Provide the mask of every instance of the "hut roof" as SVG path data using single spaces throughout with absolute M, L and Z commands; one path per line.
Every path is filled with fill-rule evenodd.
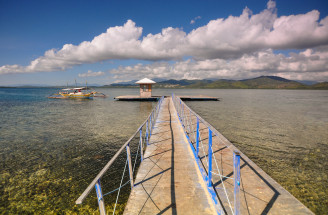
M 134 83 L 139 84 L 153 84 L 157 83 L 147 78 L 143 78 L 145 79 L 140 80 Z

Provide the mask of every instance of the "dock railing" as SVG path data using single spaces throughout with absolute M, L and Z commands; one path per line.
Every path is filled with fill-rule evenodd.
M 240 154 L 227 139 L 201 117 L 186 105 L 179 97 L 172 94 L 173 102 L 178 114 L 179 119 L 182 125 L 200 171 L 207 186 L 208 191 L 219 214 L 231 214 L 236 215 L 240 214 L 240 201 L 239 192 L 241 183 L 240 176 Z
M 82 203 L 94 188 L 96 190 L 97 200 L 99 207 L 100 214 L 102 215 L 106 214 L 104 196 L 111 194 L 117 191 L 117 195 L 115 204 L 113 210 L 114 215 L 116 207 L 120 193 L 121 188 L 122 188 L 130 183 L 132 189 L 134 186 L 134 180 L 136 173 L 137 168 L 136 164 L 140 164 L 142 162 L 145 149 L 149 143 L 150 136 L 162 103 L 164 96 L 162 96 L 159 100 L 157 104 L 152 110 L 148 117 L 144 122 L 137 130 L 122 146 L 105 166 L 94 179 L 84 191 L 81 195 L 76 201 L 76 204 L 82 204 Z M 103 193 L 101 185 L 101 181 L 105 174 L 109 171 L 108 175 L 111 173 L 109 170 L 116 160 L 117 162 L 121 161 L 117 158 L 123 153 L 125 148 L 126 154 L 126 159 L 122 176 L 121 181 L 119 187 L 111 190 L 111 191 L 104 194 Z M 138 137 L 137 153 L 132 156 L 131 155 L 130 143 Z M 129 175 L 129 180 L 123 184 L 124 175 L 126 170 L 126 167 L 128 167 Z M 134 163 L 131 162 L 134 160 Z M 136 159 L 140 159 L 139 161 Z

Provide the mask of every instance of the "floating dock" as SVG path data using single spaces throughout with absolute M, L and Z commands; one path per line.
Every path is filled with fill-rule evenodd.
M 122 101 L 156 101 L 162 97 L 160 96 L 143 97 L 132 95 L 128 95 L 124 96 L 118 96 L 114 98 L 114 99 Z M 201 95 L 197 96 L 178 96 L 181 100 L 188 101 L 218 101 L 219 99 L 220 98 L 207 96 Z

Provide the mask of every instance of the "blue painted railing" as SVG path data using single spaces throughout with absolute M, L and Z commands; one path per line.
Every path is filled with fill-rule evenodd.
M 232 214 L 236 215 L 240 214 L 240 199 L 239 195 L 240 185 L 240 154 L 218 131 L 187 106 L 179 97 L 172 94 L 173 103 L 177 111 L 178 116 L 183 128 L 193 153 L 210 195 L 217 210 L 217 214 Z M 218 163 L 219 159 L 216 158 L 216 154 L 225 150 L 229 150 L 233 157 L 233 161 L 229 164 L 229 161 L 225 160 L 226 165 L 231 165 L 229 171 L 234 171 L 224 175 L 223 174 L 224 169 L 221 161 L 221 167 Z M 234 188 L 232 192 L 231 190 L 226 189 L 225 182 L 228 179 L 233 180 Z M 233 201 L 232 202 L 231 196 L 233 191 Z M 220 188 L 220 192 L 216 191 Z M 234 177 L 228 177 L 232 175 Z M 231 210 L 226 210 L 227 208 Z
M 143 155 L 145 148 L 149 143 L 149 140 L 151 136 L 151 130 L 152 130 L 158 115 L 162 103 L 165 97 L 161 97 L 156 106 L 152 110 L 148 117 L 145 121 L 129 139 L 117 152 L 99 173 L 89 185 L 86 189 L 76 201 L 76 204 L 81 204 L 93 189 L 95 188 L 96 191 L 100 214 L 102 215 L 106 214 L 104 198 L 105 195 L 110 194 L 118 190 L 118 193 L 114 209 L 113 214 L 115 213 L 115 209 L 118 197 L 119 197 L 120 189 L 129 183 L 130 183 L 132 189 L 134 185 L 134 172 L 139 150 L 140 150 L 140 161 L 144 160 L 143 159 Z M 126 163 L 124 167 L 123 173 L 123 177 L 122 177 L 120 186 L 112 191 L 107 193 L 108 194 L 103 194 L 101 184 L 101 180 L 104 175 L 109 169 L 115 161 L 120 161 L 117 159 L 124 151 L 126 148 Z M 132 140 L 136 139 L 137 137 L 139 141 L 137 148 L 138 149 L 137 154 L 135 158 L 134 164 L 132 164 L 130 144 Z M 129 179 L 128 183 L 122 184 L 125 172 L 126 164 L 128 164 L 129 175 Z

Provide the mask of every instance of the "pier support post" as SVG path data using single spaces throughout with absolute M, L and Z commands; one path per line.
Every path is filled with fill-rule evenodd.
M 197 122 L 196 137 L 196 153 L 198 159 L 199 151 L 199 119 L 197 116 Z
M 139 139 L 140 143 L 140 148 L 141 154 L 140 152 L 141 156 L 141 161 L 143 161 L 143 155 L 144 151 L 143 148 L 142 133 L 142 127 L 139 131 L 140 141 Z
M 130 180 L 131 188 L 132 190 L 134 185 L 133 174 L 132 168 L 131 155 L 130 148 L 129 144 L 127 144 L 126 149 L 127 153 L 128 165 Z
M 234 171 L 233 169 L 234 175 L 234 211 L 235 215 L 239 215 L 240 213 L 240 176 L 240 154 L 238 151 L 234 151 L 233 155 Z
M 210 187 L 212 184 L 212 157 L 212 132 L 210 128 L 208 131 L 209 135 L 208 146 L 208 156 L 209 160 L 208 173 L 208 186 Z
M 99 179 L 96 184 L 95 186 L 97 197 L 99 207 L 100 215 L 104 215 L 106 214 L 104 201 L 102 192 L 101 188 L 100 179 Z

